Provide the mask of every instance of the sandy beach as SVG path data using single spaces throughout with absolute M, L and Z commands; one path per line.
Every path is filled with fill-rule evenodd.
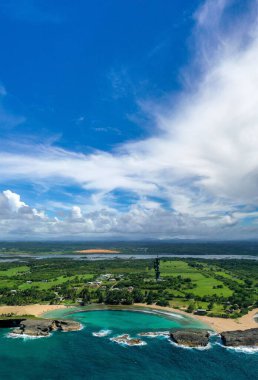
M 76 253 L 87 254 L 119 254 L 120 252 L 116 250 L 100 249 L 84 249 L 86 250 L 81 250 L 75 251 Z
M 215 331 L 219 333 L 223 331 L 245 330 L 252 328 L 258 328 L 258 323 L 254 321 L 254 317 L 257 313 L 258 316 L 258 308 L 251 311 L 249 313 L 238 319 L 229 319 L 212 317 L 204 316 L 200 316 L 188 313 L 174 308 L 168 307 L 163 307 L 155 305 L 135 304 L 138 306 L 153 309 L 172 312 L 184 315 L 198 320 L 208 325 Z
M 15 306 L 0 306 L 0 315 L 13 313 L 15 315 L 33 315 L 38 317 L 47 312 L 59 309 L 69 308 L 69 306 L 61 305 L 53 305 L 31 304 L 33 305 Z
M 211 327 L 215 331 L 219 333 L 223 331 L 245 330 L 252 328 L 258 328 L 258 323 L 254 321 L 254 316 L 258 314 L 258 308 L 251 311 L 249 313 L 238 319 L 227 319 L 214 317 L 202 316 L 191 314 L 181 310 L 169 307 L 163 307 L 155 305 L 150 305 L 138 303 L 133 306 L 139 308 L 145 308 L 176 313 L 184 315 L 198 320 Z M 33 304 L 35 305 L 13 306 L 0 306 L 0 315 L 13 313 L 15 315 L 33 315 L 38 317 L 42 315 L 47 312 L 60 309 L 70 308 L 70 306 L 60 305 L 51 305 Z M 106 305 L 105 309 L 108 309 L 108 305 Z

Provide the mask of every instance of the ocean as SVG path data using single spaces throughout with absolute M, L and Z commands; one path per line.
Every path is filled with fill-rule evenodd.
M 0 379 L 30 380 L 55 380 L 79 380 L 83 379 L 94 380 L 137 380 L 155 380 L 159 379 L 166 380 L 223 380 L 248 380 L 257 378 L 258 368 L 258 352 L 253 350 L 230 349 L 222 347 L 218 338 L 214 337 L 211 345 L 204 349 L 191 349 L 177 346 L 171 343 L 169 339 L 163 336 L 153 338 L 147 337 L 141 337 L 145 344 L 141 346 L 128 346 L 116 343 L 110 339 L 122 334 L 128 334 L 132 337 L 137 337 L 138 332 L 157 331 L 166 331 L 172 328 L 199 328 L 203 327 L 200 322 L 180 315 L 163 315 L 146 312 L 104 310 L 100 311 L 77 312 L 66 317 L 79 321 L 84 326 L 81 331 L 68 333 L 56 332 L 51 336 L 46 338 L 19 338 L 9 337 L 10 329 L 0 329 Z M 63 318 L 67 311 L 59 310 L 47 315 L 52 317 Z

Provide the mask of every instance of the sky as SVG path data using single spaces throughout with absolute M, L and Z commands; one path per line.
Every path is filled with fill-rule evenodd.
M 237 240 L 257 238 L 258 225 L 258 2 L 254 0 L 78 0 L 74 2 L 67 0 L 0 0 L 0 240 L 103 240 L 180 239 Z

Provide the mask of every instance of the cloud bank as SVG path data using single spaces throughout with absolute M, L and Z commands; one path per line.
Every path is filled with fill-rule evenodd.
M 89 236 L 123 236 L 167 238 L 180 237 L 216 239 L 254 237 L 257 233 L 258 197 L 257 193 L 258 171 L 258 31 L 256 26 L 257 2 L 251 2 L 249 12 L 233 23 L 227 13 L 232 2 L 220 0 L 205 2 L 195 15 L 196 24 L 193 35 L 197 51 L 193 64 L 187 71 L 187 86 L 178 97 L 177 103 L 167 102 L 161 105 L 158 101 L 145 102 L 145 107 L 156 122 L 156 130 L 151 138 L 123 144 L 111 152 L 97 151 L 91 154 L 70 152 L 54 146 L 16 144 L 5 149 L 2 144 L 0 155 L 0 181 L 5 184 L 15 180 L 36 184 L 43 184 L 49 188 L 66 184 L 85 190 L 88 199 L 73 206 L 61 219 L 33 209 L 20 200 L 19 195 L 9 190 L 3 192 L 0 199 L 0 214 L 3 237 L 31 234 L 35 236 L 60 237 L 64 234 L 81 238 Z M 126 209 L 122 209 L 116 193 L 128 203 Z

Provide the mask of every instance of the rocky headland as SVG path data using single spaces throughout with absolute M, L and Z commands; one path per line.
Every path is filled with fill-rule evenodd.
M 60 320 L 38 319 L 31 319 L 19 320 L 15 319 L 14 321 L 9 321 L 9 327 L 16 327 L 12 330 L 12 334 L 21 335 L 40 337 L 49 336 L 51 332 L 56 331 L 61 331 L 65 332 L 72 331 L 77 331 L 81 329 L 80 323 L 70 320 Z
M 222 341 L 225 346 L 237 347 L 242 346 L 258 346 L 258 328 L 251 328 L 253 329 L 248 329 L 243 331 L 239 330 L 233 331 L 226 331 L 221 333 L 221 337 Z
M 173 342 L 179 345 L 190 347 L 204 347 L 208 345 L 210 336 L 211 335 L 208 330 L 194 329 L 180 329 L 176 330 L 170 330 L 170 337 Z M 224 346 L 233 347 L 258 347 L 258 328 L 251 328 L 253 329 L 230 331 L 225 331 L 220 334 L 222 342 Z

